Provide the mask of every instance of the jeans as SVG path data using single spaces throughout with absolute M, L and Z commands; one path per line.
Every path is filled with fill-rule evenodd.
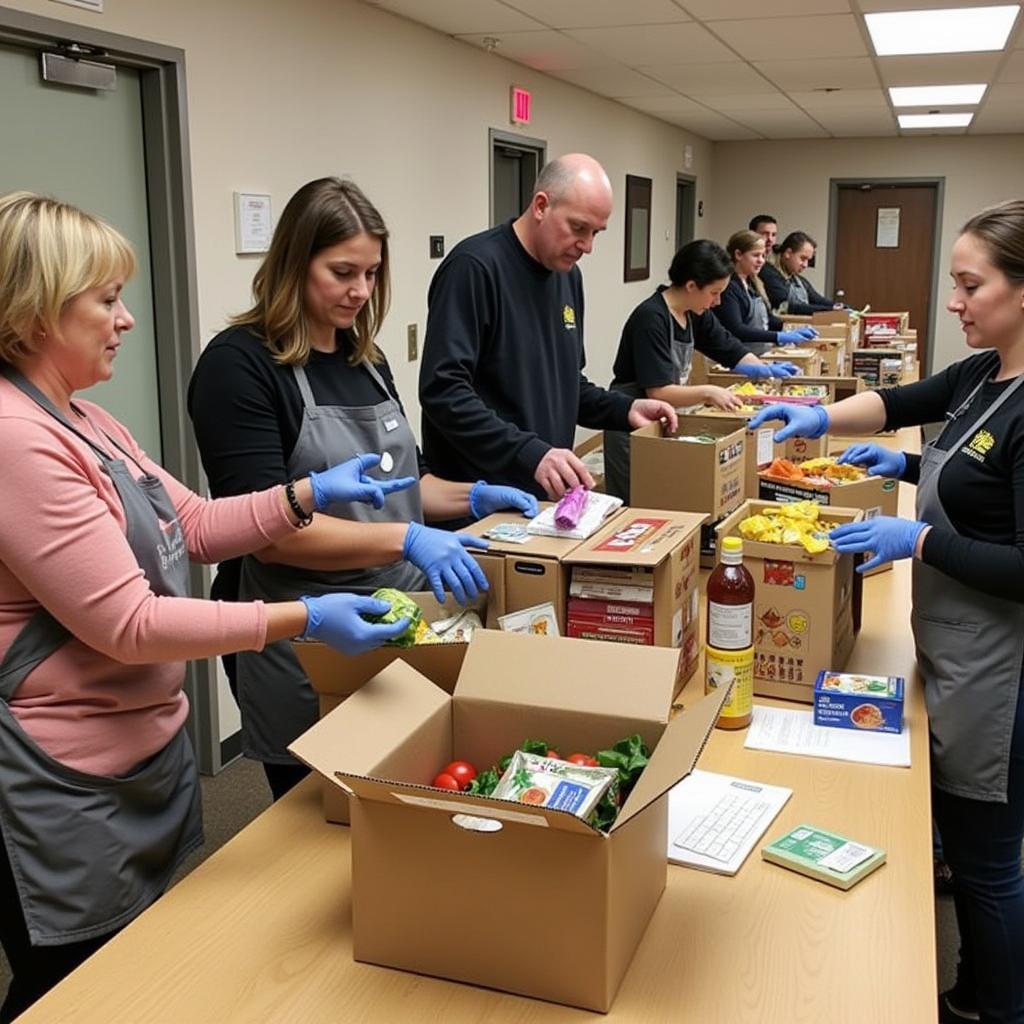
M 1024 839 L 1024 685 L 1017 704 L 1010 759 L 1007 803 L 983 802 L 934 791 L 934 810 L 946 861 L 953 873 L 953 890 L 961 943 L 956 985 L 957 1005 L 976 1007 L 984 1024 L 1024 1024 L 1024 879 L 1021 875 L 1021 852 Z

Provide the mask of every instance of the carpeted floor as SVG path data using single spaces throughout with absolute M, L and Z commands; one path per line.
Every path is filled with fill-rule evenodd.
M 184 876 L 243 828 L 270 804 L 270 796 L 262 769 L 254 762 L 243 758 L 234 762 L 215 777 L 203 777 L 202 782 L 206 844 L 186 862 L 176 880 Z M 937 897 L 938 970 L 940 991 L 952 985 L 956 960 L 958 938 L 952 899 L 948 897 Z M 0 953 L 0 992 L 5 991 L 9 976 L 6 961 Z

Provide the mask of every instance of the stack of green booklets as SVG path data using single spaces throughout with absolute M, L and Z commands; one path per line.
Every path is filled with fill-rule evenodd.
M 809 876 L 846 891 L 862 878 L 882 865 L 887 857 L 884 850 L 855 842 L 837 834 L 813 826 L 802 824 L 761 849 L 763 859 Z

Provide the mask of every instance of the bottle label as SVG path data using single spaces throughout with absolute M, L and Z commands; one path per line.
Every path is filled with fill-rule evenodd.
M 722 718 L 741 718 L 752 714 L 753 682 L 753 646 L 737 651 L 720 650 L 710 646 L 706 647 L 706 684 L 705 689 L 708 693 L 732 685 L 731 693 L 719 713 Z
M 713 647 L 726 650 L 737 650 L 752 646 L 752 604 L 732 605 L 725 605 L 708 600 L 708 644 Z

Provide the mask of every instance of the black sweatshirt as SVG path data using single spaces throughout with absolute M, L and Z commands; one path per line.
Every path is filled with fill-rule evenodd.
M 805 277 L 797 276 L 807 290 L 809 303 L 789 302 L 789 280 L 778 267 L 765 263 L 759 275 L 768 295 L 772 309 L 777 311 L 787 302 L 786 312 L 795 315 L 809 315 L 816 312 L 834 309 L 834 302 L 817 292 Z
M 292 368 L 275 363 L 269 350 L 248 327 L 235 326 L 218 334 L 200 355 L 190 381 L 187 402 L 202 462 L 213 498 L 242 494 L 289 482 L 287 464 L 300 434 L 304 407 Z M 347 362 L 352 340 L 346 332 L 337 332 L 338 350 L 331 354 L 313 350 L 305 368 L 314 399 L 320 405 L 361 406 L 378 404 L 387 398 L 364 367 Z M 226 599 L 236 599 L 239 560 L 222 563 L 211 595 Z M 393 399 L 399 400 L 387 360 L 374 364 Z M 430 471 L 420 456 L 420 475 Z
M 733 335 L 745 344 L 777 344 L 777 333 L 782 330 L 783 321 L 768 309 L 768 321 L 769 329 L 766 330 L 746 325 L 745 319 L 749 316 L 754 297 L 745 281 L 734 274 L 722 294 L 720 304 L 714 308 L 714 313 L 725 328 Z
M 886 429 L 948 421 L 935 444 L 944 451 L 966 434 L 957 454 L 951 457 L 940 474 L 937 491 L 954 531 L 933 526 L 924 540 L 922 560 L 958 581 L 990 595 L 1024 603 L 1024 389 L 1018 391 L 983 425 L 980 439 L 969 428 L 1012 382 L 993 382 L 991 378 L 1000 365 L 997 353 L 983 352 L 956 363 L 924 381 L 878 392 L 886 407 Z M 916 483 L 919 477 L 920 456 L 907 455 L 906 481 Z M 960 408 L 976 386 L 985 381 L 966 411 Z
M 431 466 L 442 477 L 466 482 L 480 479 L 517 486 L 541 497 L 544 491 L 533 478 L 537 465 L 551 447 L 572 449 L 577 425 L 595 429 L 628 430 L 629 398 L 597 387 L 584 377 L 583 304 L 582 278 L 577 266 L 568 272 L 550 272 L 526 253 L 509 222 L 459 242 L 437 270 L 428 292 L 428 315 L 420 377 L 423 449 Z
M 666 286 L 660 287 L 632 311 L 623 328 L 613 368 L 613 386 L 635 384 L 644 390 L 678 383 L 672 357 L 672 341 L 689 344 L 709 358 L 731 368 L 748 354 L 748 350 L 722 326 L 710 311 L 688 317 L 691 329 L 683 328 L 671 313 L 661 294 Z

